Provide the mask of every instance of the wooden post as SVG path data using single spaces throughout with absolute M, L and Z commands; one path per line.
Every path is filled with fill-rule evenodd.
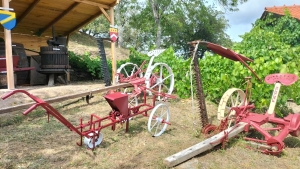
M 227 137 L 228 139 L 231 138 L 244 131 L 244 129 L 247 124 L 248 123 L 241 122 L 235 126 L 234 126 L 227 129 L 197 144 L 170 156 L 164 159 L 163 163 L 169 167 L 172 167 L 181 163 L 192 158 L 197 155 L 210 149 L 221 143 L 222 143 L 222 139 L 224 139 L 225 135 L 225 133 L 228 133 Z
M 112 84 L 114 85 L 116 84 L 115 80 L 114 76 L 115 77 L 116 70 L 116 66 L 115 51 L 115 42 L 111 42 L 111 47 L 112 63 Z M 114 26 L 114 7 L 111 7 L 110 9 L 110 13 L 111 25 Z
M 13 89 L 15 88 L 14 79 L 13 65 L 12 52 L 12 46 L 11 35 L 11 31 L 4 28 L 4 35 L 5 45 L 6 53 L 5 51 L 6 57 L 6 61 L 7 79 L 7 85 L 8 89 Z M 4 8 L 9 8 L 9 1 L 11 0 L 2 0 L 2 4 Z

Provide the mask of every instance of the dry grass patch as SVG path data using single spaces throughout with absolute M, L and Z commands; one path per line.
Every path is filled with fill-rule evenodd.
M 130 169 L 134 168 L 141 169 L 157 169 L 166 168 L 163 163 L 163 159 L 171 155 L 198 143 L 204 139 L 199 133 L 199 118 L 197 108 L 192 109 L 192 104 L 190 99 L 183 100 L 175 99 L 170 102 L 171 122 L 165 133 L 159 137 L 153 138 L 147 130 L 147 118 L 142 116 L 137 116 L 130 121 L 129 132 L 125 134 L 125 126 L 112 131 L 109 127 L 102 130 L 104 136 L 104 140 L 97 148 L 92 151 L 83 146 L 80 147 L 76 145 L 80 138 L 76 133 L 71 131 L 57 120 L 52 118 L 48 124 L 46 112 L 40 110 L 35 111 L 26 116 L 21 115 L 21 111 L 15 113 L 13 117 L 5 115 L 0 115 L 0 168 L 93 168 L 110 169 L 115 168 Z M 300 148 L 296 146 L 292 148 L 286 148 L 283 154 L 279 157 L 265 155 L 247 148 L 247 145 L 242 142 L 240 138 L 235 138 L 227 145 L 226 150 L 219 149 L 215 149 L 198 156 L 184 164 L 174 167 L 177 168 L 285 168 L 298 168 L 300 160 Z M 107 116 L 111 109 L 103 98 L 103 94 L 96 94 L 89 105 L 82 101 L 65 107 L 63 105 L 72 101 L 67 101 L 60 103 L 52 104 L 60 113 L 74 125 L 78 125 L 80 117 L 87 121 L 91 114 L 94 113 L 102 117 Z M 209 112 L 209 116 L 214 119 L 216 115 L 216 106 L 208 101 L 207 106 Z M 7 119 L 19 117 L 18 120 L 6 125 L 2 125 Z M 290 141 L 297 145 L 300 141 L 296 138 L 296 140 Z M 50 87 L 46 94 L 51 95 Z M 185 167 L 192 162 L 193 164 Z

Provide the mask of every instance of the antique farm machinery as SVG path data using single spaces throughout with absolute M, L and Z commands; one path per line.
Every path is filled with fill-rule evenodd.
M 36 103 L 22 113 L 26 115 L 36 108 L 40 106 L 45 109 L 48 116 L 48 122 L 50 114 L 62 123 L 72 131 L 76 132 L 80 137 L 80 141 L 76 143 L 80 146 L 84 143 L 88 148 L 93 149 L 102 142 L 103 138 L 101 131 L 104 128 L 109 127 L 113 130 L 115 130 L 118 123 L 126 123 L 126 132 L 128 131 L 130 119 L 135 116 L 141 115 L 149 117 L 147 127 L 148 125 L 148 130 L 154 137 L 159 136 L 165 131 L 170 122 L 170 113 L 167 105 L 164 103 L 167 98 L 175 98 L 171 94 L 173 89 L 174 81 L 172 70 L 168 65 L 161 63 L 157 63 L 152 66 L 152 60 L 162 52 L 162 50 L 149 53 L 152 57 L 146 73 L 152 74 L 145 77 L 137 77 L 134 71 L 129 75 L 118 71 L 117 77 L 119 77 L 119 82 L 121 83 L 125 82 L 130 83 L 133 87 L 131 93 L 125 93 L 113 91 L 109 91 L 104 97 L 112 109 L 106 117 L 101 117 L 95 114 L 91 114 L 90 118 L 85 124 L 81 118 L 79 125 L 75 126 L 72 124 L 50 105 L 46 102 L 24 90 L 15 90 L 1 97 L 3 100 L 17 93 L 24 93 Z M 135 98 L 141 94 L 143 98 L 143 102 L 132 105 L 129 100 L 131 98 Z M 147 91 L 152 92 L 152 99 L 150 103 L 147 102 Z M 158 76 L 153 71 L 155 66 L 158 66 L 160 71 Z M 168 88 L 168 93 L 163 92 L 162 87 Z M 142 73 L 141 69 L 136 69 L 139 75 Z M 164 83 L 167 78 L 168 80 L 169 87 Z M 159 97 L 160 102 L 158 105 L 156 101 L 157 101 Z M 167 68 L 167 72 L 161 68 Z M 147 112 L 151 110 L 150 116 Z
M 202 129 L 202 132 L 207 135 L 217 134 L 193 146 L 166 158 L 164 162 L 167 166 L 171 167 L 189 159 L 222 143 L 242 132 L 249 132 L 256 131 L 262 135 L 262 138 L 253 138 L 249 136 L 244 137 L 245 140 L 263 153 L 273 155 L 277 155 L 281 153 L 284 147 L 284 143 L 283 141 L 289 134 L 296 137 L 300 136 L 300 114 L 290 114 L 283 118 L 276 118 L 274 112 L 281 85 L 290 86 L 298 80 L 298 76 L 293 74 L 271 74 L 265 77 L 265 82 L 268 84 L 274 84 L 273 94 L 272 94 L 269 107 L 265 114 L 260 114 L 252 112 L 255 107 L 253 103 L 250 103 L 252 86 L 250 81 L 251 77 L 246 77 L 246 89 L 244 90 L 233 88 L 226 91 L 222 97 L 219 104 L 217 117 L 221 121 L 218 126 L 210 124 L 205 125 Z M 201 44 L 205 46 L 216 53 L 233 60 L 240 60 L 246 67 L 250 68 L 244 61 L 244 57 L 226 48 L 207 42 L 196 41 L 196 45 Z M 253 74 L 258 78 L 254 71 L 250 69 Z
M 143 66 L 145 65 L 146 61 L 144 61 L 140 67 L 133 63 L 126 63 L 121 65 L 117 70 L 116 76 L 115 76 L 117 84 L 118 83 L 127 83 L 136 79 L 143 79 L 145 82 L 147 88 L 156 90 L 159 92 L 164 92 L 168 94 L 171 94 L 174 88 L 174 75 L 171 68 L 166 64 L 164 63 L 157 63 L 153 64 L 153 62 L 154 58 L 164 51 L 164 49 L 159 49 L 157 50 L 149 51 L 148 56 L 151 57 L 147 67 L 146 70 L 142 70 Z M 153 73 L 153 72 L 157 72 L 158 73 Z

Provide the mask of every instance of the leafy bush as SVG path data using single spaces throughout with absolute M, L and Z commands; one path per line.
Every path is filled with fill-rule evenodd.
M 69 54 L 69 64 L 70 64 L 72 68 L 83 70 L 90 73 L 95 79 L 102 79 L 102 74 L 101 69 L 100 58 L 98 57 L 91 57 L 89 53 L 86 52 L 84 55 L 76 55 L 74 52 L 70 51 Z
M 273 90 L 274 85 L 267 85 L 263 80 L 267 75 L 275 73 L 291 73 L 299 75 L 300 59 L 300 24 L 288 15 L 274 20 L 270 15 L 265 21 L 257 21 L 251 31 L 243 36 L 243 41 L 234 45 L 233 50 L 254 60 L 254 62 L 249 65 L 258 75 L 262 79 L 262 82 L 254 78 L 251 79 L 252 85 L 252 94 L 251 101 L 255 101 L 255 105 L 258 110 L 265 111 L 268 106 Z M 225 91 L 233 87 L 245 89 L 245 81 L 243 77 L 252 76 L 251 72 L 239 62 L 234 62 L 217 55 L 208 55 L 199 62 L 200 66 L 203 84 L 203 89 L 207 99 L 211 100 L 217 104 Z M 191 58 L 185 60 L 181 57 L 176 57 L 172 48 L 169 48 L 158 57 L 154 59 L 154 62 L 162 62 L 168 64 L 173 70 L 175 80 L 174 91 L 180 98 L 187 98 L 191 96 L 190 68 Z M 92 58 L 87 54 L 81 56 L 77 56 L 70 51 L 70 64 L 74 67 L 87 70 L 94 76 L 98 78 L 102 78 L 100 62 L 99 58 Z M 298 82 L 290 86 L 282 86 L 278 100 L 276 112 L 278 116 L 285 116 L 287 111 L 286 104 L 287 99 L 292 99 L 298 104 L 300 104 L 300 97 L 297 95 L 300 88 L 300 83 Z M 147 55 L 140 53 L 134 49 L 130 49 L 129 59 L 116 62 L 118 67 L 127 62 L 131 62 L 140 66 L 145 59 L 147 62 L 144 69 L 147 67 L 150 59 Z M 109 68 L 111 73 L 111 61 L 108 61 Z

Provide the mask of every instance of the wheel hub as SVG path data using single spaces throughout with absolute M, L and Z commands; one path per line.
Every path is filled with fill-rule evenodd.
M 164 118 L 158 117 L 156 119 L 157 122 L 162 123 L 163 119 Z

